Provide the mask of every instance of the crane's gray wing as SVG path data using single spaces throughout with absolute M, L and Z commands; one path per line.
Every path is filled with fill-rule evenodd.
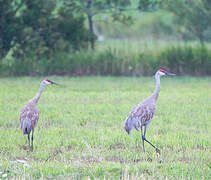
M 124 129 L 126 130 L 129 135 L 132 130 L 134 127 L 137 131 L 140 127 L 140 126 L 144 126 L 148 124 L 151 120 L 155 112 L 155 105 L 153 104 L 140 104 L 133 108 L 133 109 L 126 120 L 125 121 Z

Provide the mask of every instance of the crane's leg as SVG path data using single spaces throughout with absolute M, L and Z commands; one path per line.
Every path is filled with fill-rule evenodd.
M 31 143 L 31 151 L 33 151 L 33 142 L 34 136 L 33 138 L 34 134 L 33 136 L 34 132 L 34 130 L 32 130 Z
M 28 134 L 28 138 L 29 148 L 30 146 L 30 134 Z
M 143 136 L 143 127 L 141 125 L 141 132 L 142 138 L 143 150 L 145 153 L 145 148 L 144 143 L 145 131 Z
M 143 139 L 153 147 L 155 148 L 156 152 L 158 152 L 159 154 L 160 150 L 149 141 L 145 138 L 146 130 L 147 126 L 144 126 L 144 136 L 142 136 Z

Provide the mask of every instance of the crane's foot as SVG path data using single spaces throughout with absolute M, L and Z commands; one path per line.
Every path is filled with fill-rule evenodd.
M 157 147 L 156 149 L 156 154 L 157 152 L 160 156 L 160 151 Z
M 161 157 L 160 151 L 157 147 L 156 150 L 156 151 L 158 163 L 162 163 L 163 161 Z

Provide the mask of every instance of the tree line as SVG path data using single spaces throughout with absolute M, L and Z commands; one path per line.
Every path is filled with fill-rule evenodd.
M 160 9 L 164 9 L 172 13 L 174 17 L 174 23 L 177 24 L 178 32 L 180 32 L 184 40 L 199 40 L 202 45 L 207 41 L 211 41 L 211 1 L 207 0 L 121 0 L 37 0 L 0 0 L 0 59 L 1 63 L 6 63 L 2 60 L 9 56 L 10 60 L 6 64 L 10 64 L 15 61 L 19 61 L 19 64 L 27 63 L 26 59 L 33 58 L 32 64 L 35 63 L 41 64 L 45 62 L 49 63 L 56 58 L 56 54 L 77 52 L 82 49 L 88 49 L 90 46 L 93 50 L 95 46 L 96 37 L 94 33 L 94 24 L 93 17 L 99 14 L 107 14 L 111 16 L 114 21 L 127 22 L 133 20 L 128 11 L 135 11 L 140 12 L 145 11 L 152 12 Z M 84 24 L 88 21 L 88 27 Z M 46 58 L 46 62 L 42 60 Z

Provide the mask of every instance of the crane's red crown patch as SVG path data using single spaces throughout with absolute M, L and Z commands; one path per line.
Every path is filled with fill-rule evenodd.
M 160 68 L 160 72 L 165 72 L 165 70 L 161 69 Z
M 49 79 L 44 79 L 48 82 L 51 82 L 51 80 Z

